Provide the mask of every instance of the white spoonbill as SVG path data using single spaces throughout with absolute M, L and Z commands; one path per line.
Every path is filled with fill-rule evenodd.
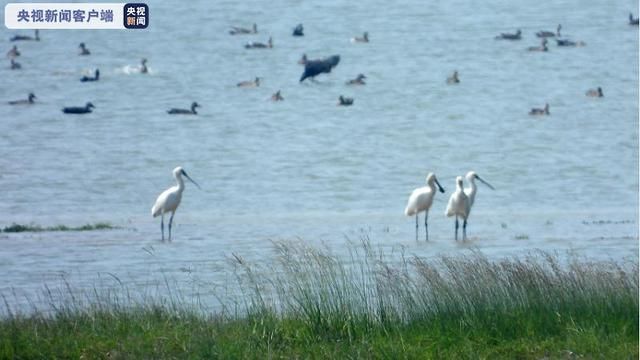
M 463 218 L 463 241 L 466 240 L 466 233 L 467 219 L 471 208 L 470 201 L 463 188 L 463 178 L 459 175 L 456 179 L 456 190 L 451 196 L 449 200 L 445 214 L 449 217 L 454 216 L 456 217 L 455 224 L 455 240 L 458 240 L 459 217 Z
M 404 212 L 406 216 L 410 216 L 415 215 L 416 219 L 416 242 L 418 239 L 418 231 L 419 227 L 418 222 L 418 214 L 423 211 L 425 212 L 425 223 L 426 241 L 428 241 L 428 226 L 427 222 L 428 216 L 428 212 L 432 204 L 434 196 L 436 192 L 436 184 L 440 192 L 444 193 L 445 191 L 438 181 L 434 173 L 429 173 L 426 178 L 427 186 L 421 187 L 414 190 L 411 194 Z
M 478 180 L 490 188 L 490 189 L 495 190 L 495 188 L 487 182 L 481 178 L 473 171 L 469 171 L 465 177 L 470 186 L 464 189 L 465 194 L 469 198 L 470 208 L 473 206 L 475 198 L 477 192 L 477 188 L 474 180 L 476 179 Z
M 152 215 L 154 218 L 159 215 L 161 215 L 161 225 L 162 239 L 164 242 L 164 214 L 170 212 L 171 214 L 168 227 L 169 231 L 169 242 L 171 238 L 172 220 L 180 203 L 185 186 L 182 178 L 182 174 L 200 189 L 200 186 L 193 180 L 189 177 L 182 167 L 178 166 L 173 171 L 173 175 L 178 185 L 171 187 L 160 194 L 151 210 Z

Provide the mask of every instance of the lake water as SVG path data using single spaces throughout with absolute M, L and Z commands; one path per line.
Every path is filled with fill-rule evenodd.
M 227 281 L 217 270 L 233 252 L 258 261 L 268 261 L 274 240 L 300 238 L 311 244 L 325 244 L 339 253 L 347 241 L 368 237 L 375 246 L 427 257 L 477 249 L 492 257 L 518 255 L 532 250 L 569 251 L 593 258 L 621 259 L 638 253 L 638 28 L 626 23 L 630 10 L 637 16 L 637 2 L 489 0 L 481 3 L 459 0 L 429 4 L 410 0 L 390 7 L 388 2 L 219 1 L 149 2 L 151 27 L 142 31 L 41 31 L 41 42 L 19 42 L 21 71 L 11 71 L 6 60 L 0 68 L 0 227 L 16 222 L 49 226 L 108 222 L 122 229 L 108 231 L 0 234 L 0 292 L 19 302 L 64 279 L 74 287 L 90 288 L 110 273 L 141 291 L 167 277 L 179 283 L 194 276 L 212 283 Z M 481 184 L 469 222 L 467 244 L 453 241 L 453 219 L 443 216 L 448 198 L 455 189 L 454 178 L 472 169 L 496 188 L 495 192 Z M 173 184 L 171 170 L 180 164 L 203 188 L 201 192 L 188 182 L 175 222 L 173 242 L 160 242 L 159 219 L 149 215 L 157 194 Z M 430 241 L 425 244 L 422 216 L 419 242 L 415 241 L 415 219 L 402 215 L 410 191 L 422 185 L 429 171 L 435 172 L 447 192 L 436 196 L 429 218 Z M 319 76 L 317 82 L 297 83 L 303 68 L 296 63 L 304 52 L 312 59 L 339 54 L 342 61 L 330 74 Z M 535 31 L 554 30 L 559 22 L 565 37 L 586 42 L 585 48 L 558 48 L 552 39 L 547 53 L 529 53 L 525 48 L 539 44 Z M 96 106 L 94 113 L 82 116 L 63 115 L 62 106 L 81 106 L 89 100 Z M 198 116 L 168 116 L 167 108 L 188 107 L 193 100 L 202 104 Z M 258 35 L 229 36 L 230 25 L 247 26 L 258 23 Z M 273 50 L 245 50 L 246 41 L 265 41 L 273 35 Z M 36 106 L 9 106 L 5 102 L 26 97 L 32 90 L 38 97 Z M 494 41 L 495 35 L 522 29 L 522 41 Z M 367 76 L 367 86 L 349 88 L 344 82 L 362 72 Z M 79 78 L 99 67 L 102 77 L 97 83 L 79 83 Z M 0 49 L 10 50 L 13 31 L 0 29 Z M 236 82 L 262 77 L 259 89 L 237 89 Z M 550 117 L 531 117 L 528 110 L 550 103 Z M 143 56 L 149 59 L 150 74 L 142 75 L 133 71 Z M 339 94 L 356 98 L 353 107 L 336 107 Z M 348 40 L 368 30 L 371 43 L 355 44 Z M 305 24 L 305 37 L 295 39 L 290 33 L 297 23 Z M 586 90 L 602 86 L 605 98 L 587 98 Z M 462 83 L 448 86 L 444 80 L 457 69 Z M 78 43 L 85 42 L 93 54 L 78 57 Z M 286 101 L 274 103 L 268 99 L 279 88 Z

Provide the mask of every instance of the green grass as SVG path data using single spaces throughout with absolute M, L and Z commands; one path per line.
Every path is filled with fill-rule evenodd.
M 567 259 L 540 252 L 521 258 L 492 261 L 478 253 L 464 256 L 431 258 L 386 255 L 373 249 L 367 244 L 351 248 L 351 256 L 345 259 L 326 250 L 295 243 L 275 243 L 277 258 L 273 263 L 251 263 L 236 254 L 230 261 L 230 271 L 243 295 L 222 302 L 225 306 L 215 314 L 184 304 L 182 300 L 151 299 L 133 300 L 129 289 L 118 294 L 97 292 L 81 301 L 76 295 L 52 304 L 53 311 L 19 314 L 6 305 L 6 315 L 0 322 L 0 358 L 207 358 L 390 358 L 475 359 L 570 359 L 575 358 L 638 359 L 638 259 L 618 263 L 571 257 Z
M 108 223 L 103 223 L 87 224 L 77 227 L 71 227 L 64 225 L 58 225 L 50 227 L 43 227 L 38 225 L 32 224 L 27 225 L 23 224 L 19 224 L 13 223 L 12 225 L 4 227 L 1 231 L 7 233 L 30 232 L 60 231 L 86 231 L 101 230 L 114 229 L 118 228 Z

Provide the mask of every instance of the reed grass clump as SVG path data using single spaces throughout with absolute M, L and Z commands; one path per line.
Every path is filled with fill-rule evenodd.
M 338 358 L 518 358 L 529 359 L 552 358 L 599 358 L 634 359 L 638 357 L 638 261 L 636 257 L 623 261 L 595 261 L 576 256 L 562 256 L 541 251 L 518 257 L 493 260 L 477 251 L 462 255 L 427 258 L 398 253 L 385 254 L 365 241 L 338 255 L 327 248 L 310 246 L 302 242 L 274 242 L 275 257 L 267 262 L 252 262 L 236 254 L 230 257 L 227 269 L 237 290 L 231 298 L 220 297 L 220 310 L 213 313 L 205 311 L 182 297 L 172 295 L 169 299 L 136 297 L 123 287 L 118 295 L 95 292 L 95 296 L 67 298 L 51 312 L 36 312 L 26 316 L 9 310 L 0 325 L 0 358 L 27 357 L 196 358 L 267 358 L 271 357 Z

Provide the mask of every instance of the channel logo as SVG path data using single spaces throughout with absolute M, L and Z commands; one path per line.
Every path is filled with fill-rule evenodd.
M 149 25 L 149 6 L 144 3 L 8 3 L 4 10 L 5 26 L 10 29 L 146 29 Z

